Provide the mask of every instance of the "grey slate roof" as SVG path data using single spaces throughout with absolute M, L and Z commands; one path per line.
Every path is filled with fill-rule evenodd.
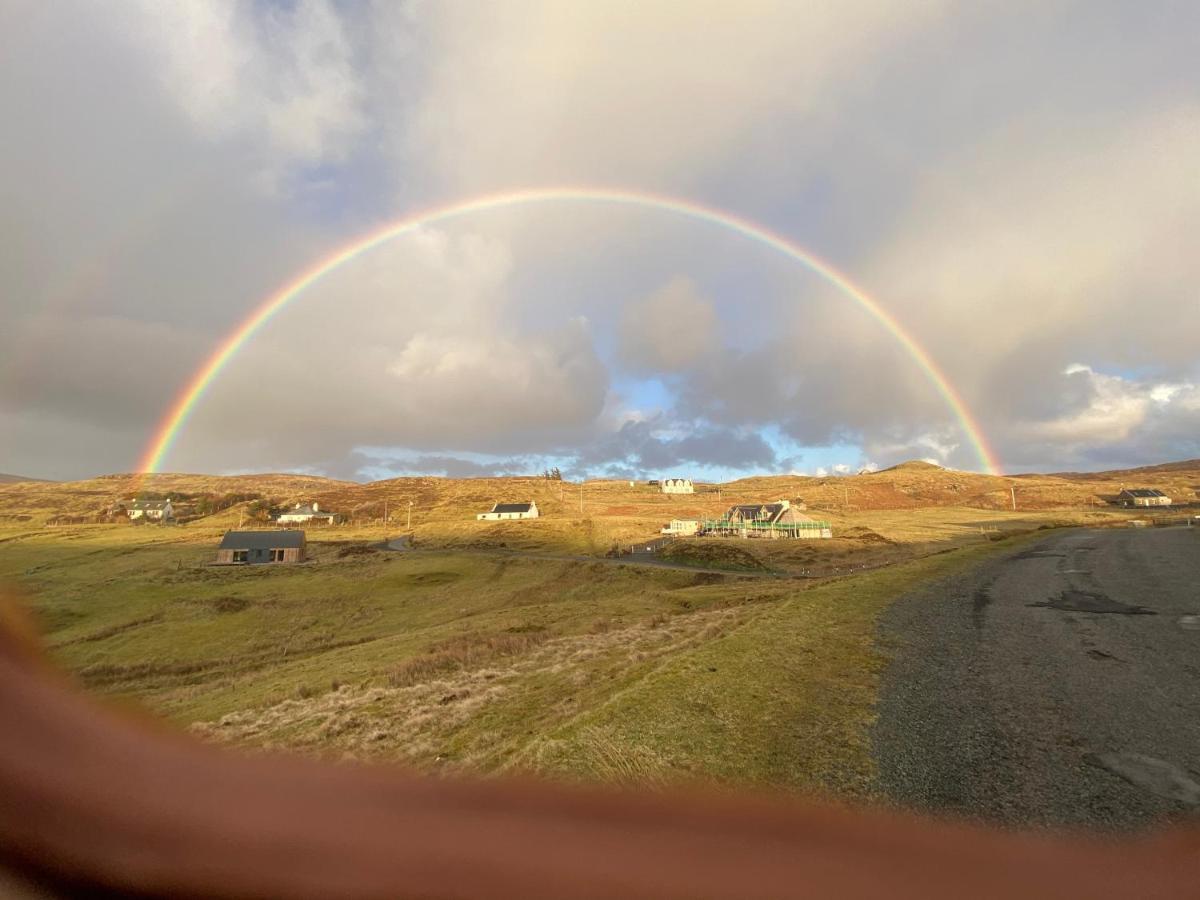
M 778 503 L 768 504 L 741 504 L 733 506 L 726 513 L 725 518 L 731 520 L 736 519 L 769 522 L 774 522 L 784 511 L 783 505 Z
M 267 530 L 263 531 L 230 531 L 225 534 L 218 549 L 247 550 L 262 550 L 292 548 L 300 548 L 305 546 L 305 532 L 297 530 Z
M 129 505 L 129 509 L 140 510 L 158 510 L 165 509 L 169 501 L 165 500 L 145 500 L 135 499 Z
M 532 503 L 496 503 L 491 511 L 494 513 L 516 513 L 529 512 L 531 508 Z
M 1123 494 L 1135 497 L 1149 498 L 1166 496 L 1162 491 L 1155 489 L 1126 489 L 1121 493 Z

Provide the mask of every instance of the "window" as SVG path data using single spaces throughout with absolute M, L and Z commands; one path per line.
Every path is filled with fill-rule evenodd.
M 285 550 L 281 549 L 273 549 L 270 551 L 271 555 L 271 562 L 283 562 L 285 557 Z
M 244 550 L 234 550 L 232 559 L 234 563 L 241 562 L 248 562 L 248 551 Z

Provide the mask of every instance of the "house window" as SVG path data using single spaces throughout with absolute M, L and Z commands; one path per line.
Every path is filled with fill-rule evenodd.
M 232 559 L 235 563 L 248 561 L 248 550 L 234 550 L 233 552 Z
M 283 562 L 285 557 L 285 550 L 281 549 L 273 549 L 269 552 L 271 553 L 270 562 Z

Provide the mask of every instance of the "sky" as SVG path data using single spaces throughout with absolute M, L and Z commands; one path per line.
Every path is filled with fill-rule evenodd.
M 845 273 L 904 329 L 961 398 L 1002 471 L 1086 471 L 1200 457 L 1200 11 L 1194 2 L 641 2 L 224 2 L 2 0 L 0 17 L 0 472 L 67 480 L 135 469 L 177 396 L 226 337 L 276 290 L 348 242 L 417 212 L 504 191 L 577 186 L 669 196 L 757 223 Z M 497 208 L 423 225 L 340 266 L 298 296 L 237 352 L 201 397 L 162 464 L 170 472 L 296 471 L 360 480 L 424 473 L 469 476 L 538 472 L 557 465 L 567 477 L 730 479 L 757 473 L 846 474 L 915 458 L 978 472 L 985 464 L 946 399 L 897 337 L 845 293 L 798 262 L 727 227 L 661 210 L 565 199 Z

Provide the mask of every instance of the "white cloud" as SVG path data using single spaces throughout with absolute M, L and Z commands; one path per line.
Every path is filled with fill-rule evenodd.
M 1168 384 L 1149 382 L 1096 372 L 1089 367 L 1076 364 L 1067 368 L 1070 374 L 1088 379 L 1091 389 L 1091 400 L 1082 410 L 1047 421 L 1021 423 L 1018 431 L 1024 439 L 1057 446 L 1073 457 L 1090 449 L 1101 450 L 1106 447 L 1127 442 L 1154 417 L 1170 416 L 1176 403 L 1179 410 L 1189 412 L 1197 391 L 1196 385 L 1188 383 Z
M 343 160 L 368 125 L 364 88 L 354 64 L 354 52 L 336 8 L 327 0 L 303 0 L 291 5 L 248 5 L 229 0 L 193 3 L 143 1 L 123 8 L 134 49 L 148 54 L 157 69 L 162 86 L 201 135 L 210 140 L 242 139 L 259 146 L 265 173 L 275 177 L 295 165 L 312 165 Z

